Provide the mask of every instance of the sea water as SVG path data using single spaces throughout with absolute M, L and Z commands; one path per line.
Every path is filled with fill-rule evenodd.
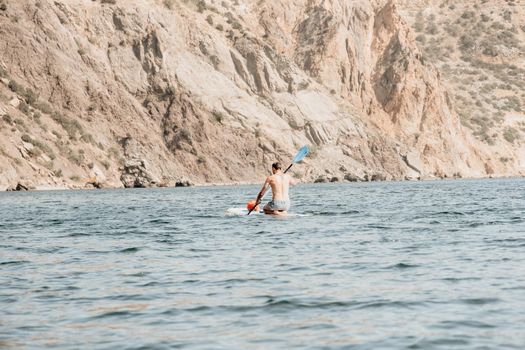
M 399 349 L 524 349 L 525 341 L 525 179 L 498 180 L 333 184 L 327 185 L 302 185 L 292 188 L 292 213 L 301 214 L 286 218 L 224 215 L 231 208 L 241 208 L 258 193 L 258 186 L 12 193 L 0 193 L 0 348 L 25 349 Z

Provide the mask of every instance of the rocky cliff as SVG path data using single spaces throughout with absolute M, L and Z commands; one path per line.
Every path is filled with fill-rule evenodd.
M 259 182 L 269 171 L 269 164 L 276 159 L 287 163 L 302 144 L 309 144 L 313 152 L 303 164 L 293 169 L 295 176 L 306 181 L 339 181 L 524 175 L 525 161 L 514 148 L 504 149 L 509 160 L 503 162 L 493 149 L 472 136 L 461 124 L 440 73 L 419 51 L 412 28 L 401 19 L 395 0 L 342 1 L 300 0 L 241 1 L 67 0 L 0 0 L 0 177 L 0 188 L 23 187 L 112 187 L 172 186 L 193 183 Z
M 468 2 L 462 2 L 431 0 L 399 0 L 400 15 L 410 24 L 416 35 L 416 43 L 422 52 L 425 59 L 431 62 L 440 71 L 443 82 L 447 87 L 454 109 L 464 127 L 483 143 L 493 157 L 506 164 L 508 170 L 521 168 L 525 157 L 525 144 L 523 140 L 525 136 L 525 63 L 525 7 L 522 0 L 475 0 Z

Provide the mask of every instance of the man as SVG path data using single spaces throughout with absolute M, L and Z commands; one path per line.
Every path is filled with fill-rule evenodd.
M 280 163 L 277 162 L 272 164 L 272 175 L 267 178 L 262 188 L 257 197 L 256 201 L 257 205 L 262 199 L 269 185 L 271 186 L 272 192 L 272 200 L 265 205 L 263 209 L 265 214 L 276 215 L 286 215 L 290 207 L 289 192 L 289 184 L 294 185 L 295 181 L 291 179 L 291 177 L 283 172 Z

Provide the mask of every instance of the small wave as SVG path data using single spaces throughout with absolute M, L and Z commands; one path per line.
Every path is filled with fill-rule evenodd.
M 408 349 L 427 349 L 432 348 L 436 346 L 444 346 L 465 345 L 469 344 L 469 341 L 465 339 L 447 338 L 436 338 L 438 339 L 426 340 L 422 340 L 412 345 L 408 346 Z
M 318 272 L 311 275 L 314 276 L 329 276 L 334 274 L 331 272 Z
M 497 221 L 478 221 L 470 222 L 467 226 L 467 227 L 474 228 L 482 226 L 483 226 L 502 225 L 508 223 L 504 221 L 500 221 L 496 220 Z
M 205 214 L 202 214 L 198 215 L 194 215 L 193 218 L 217 218 L 217 215 Z
M 167 311 L 171 314 L 175 314 L 179 311 L 188 312 L 204 312 L 211 311 L 240 312 L 244 312 L 258 310 L 266 310 L 274 312 L 281 312 L 304 309 L 321 309 L 348 308 L 361 309 L 387 307 L 406 308 L 410 308 L 421 305 L 423 302 L 397 301 L 391 301 L 385 300 L 369 302 L 343 301 L 324 301 L 312 302 L 288 299 L 276 300 L 270 297 L 264 304 L 256 305 L 228 305 L 212 306 L 202 305 L 190 308 L 182 309 L 174 309 Z
M 148 282 L 139 286 L 142 288 L 143 287 L 150 287 L 162 285 L 164 284 L 156 281 L 150 281 L 152 282 Z
M 339 328 L 335 325 L 330 323 L 317 323 L 319 324 L 307 325 L 306 325 L 298 327 L 298 329 L 303 330 L 321 330 L 334 329 Z
M 456 211 L 439 211 L 441 212 L 431 213 L 430 216 L 464 216 L 467 214 L 462 212 Z
M 494 325 L 478 321 L 468 320 L 458 320 L 456 321 L 443 321 L 436 325 L 434 327 L 446 329 L 457 329 L 458 326 L 463 327 L 476 328 L 480 328 L 484 329 L 489 328 L 495 328 L 496 326 Z
M 416 306 L 422 305 L 424 303 L 420 302 L 400 301 L 391 301 L 385 300 L 383 301 L 379 301 L 364 303 L 363 304 L 358 306 L 357 309 L 376 308 L 387 307 L 406 308 L 410 308 Z
M 343 212 L 340 214 L 344 215 L 359 214 L 360 212 L 361 211 L 354 210 L 351 210 Z
M 270 311 L 287 311 L 301 309 L 317 309 L 340 308 L 348 308 L 356 305 L 356 302 L 342 302 L 338 301 L 324 302 L 304 302 L 286 299 L 280 300 L 269 299 L 266 303 L 258 305 L 228 305 L 212 306 L 202 305 L 191 308 L 182 309 L 178 311 L 192 312 L 215 311 L 219 310 L 228 312 L 244 312 L 264 309 Z M 170 314 L 175 314 L 178 310 L 170 310 Z
M 510 248 L 521 248 L 525 246 L 525 239 L 521 238 L 510 238 L 506 239 L 503 239 L 485 240 L 485 243 L 491 244 L 495 244 L 501 247 Z
M 516 286 L 512 287 L 507 287 L 501 289 L 503 290 L 525 290 L 525 286 Z
M 310 268 L 302 266 L 294 266 L 296 267 L 292 267 L 286 270 L 287 271 L 306 271 L 310 270 Z
M 150 274 L 149 272 L 145 272 L 141 271 L 142 272 L 120 274 L 122 275 L 120 276 L 131 277 L 143 277 Z
M 507 238 L 505 239 L 499 239 L 485 240 L 485 242 L 490 243 L 525 243 L 525 238 Z
M 10 261 L 0 262 L 0 265 L 4 266 L 7 265 L 18 265 L 28 263 L 30 263 L 30 261 L 25 260 L 21 260 L 19 261 Z
M 164 219 L 156 218 L 157 219 L 153 219 L 146 221 L 146 223 L 157 224 L 170 224 L 171 222 L 169 221 Z
M 52 225 L 62 225 L 65 221 L 66 220 L 56 219 L 49 219 L 51 220 L 47 220 L 46 223 L 47 224 L 51 226 Z
M 360 212 L 356 210 L 350 210 L 341 212 L 333 211 L 323 211 L 319 212 L 311 211 L 306 212 L 307 214 L 323 216 L 335 216 L 350 215 L 359 214 Z
M 482 305 L 494 303 L 501 301 L 497 298 L 468 298 L 466 299 L 460 299 L 459 301 L 462 303 L 473 305 Z
M 121 253 L 134 253 L 139 251 L 141 249 L 137 247 L 132 247 L 130 248 L 126 248 L 119 251 Z
M 201 280 L 191 279 L 187 280 L 182 281 L 182 283 L 187 283 L 191 284 L 201 282 Z
M 237 278 L 231 278 L 233 279 L 229 279 L 220 281 L 222 283 L 240 283 L 251 282 L 255 281 L 256 282 L 266 280 L 263 278 L 243 278 L 245 279 Z
M 403 269 L 419 267 L 420 266 L 415 264 L 401 263 L 397 263 L 397 264 L 386 267 L 386 269 Z
M 474 281 L 481 280 L 481 278 L 475 277 L 467 277 L 459 278 L 453 277 L 450 277 L 446 278 L 438 279 L 443 281 L 457 283 L 463 281 Z
M 66 286 L 68 287 L 61 289 L 66 291 L 77 290 L 81 290 L 81 288 L 76 286 Z
M 49 326 L 31 325 L 27 325 L 23 326 L 17 327 L 18 330 L 37 331 L 39 331 L 41 332 L 49 329 Z
M 120 310 L 118 311 L 113 311 L 102 313 L 91 318 L 94 319 L 98 319 L 114 317 L 125 317 L 136 316 L 137 314 L 138 313 L 128 311 L 126 310 Z
M 63 247 L 50 247 L 48 248 L 35 248 L 34 251 L 39 253 L 40 254 L 55 254 L 59 252 L 65 248 Z
M 388 230 L 392 228 L 393 227 L 377 224 L 369 224 L 365 226 L 368 228 L 379 229 L 384 230 Z
M 62 236 L 65 237 L 75 237 L 88 236 L 92 235 L 90 233 L 80 232 L 74 232 L 69 234 L 66 236 Z
M 148 301 L 153 300 L 151 296 L 147 294 L 142 293 L 140 294 L 127 294 L 113 295 L 109 297 L 105 297 L 109 300 L 124 301 Z
M 320 212 L 306 212 L 313 215 L 326 216 L 335 216 L 339 214 L 338 212 L 327 211 L 324 211 Z
M 345 307 L 350 307 L 355 305 L 355 302 L 332 301 L 322 302 L 304 302 L 293 300 L 286 299 L 278 300 L 270 299 L 263 305 L 257 308 L 282 309 L 321 309 Z

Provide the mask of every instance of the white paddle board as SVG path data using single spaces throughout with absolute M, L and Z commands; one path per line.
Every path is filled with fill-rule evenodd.
M 226 210 L 225 215 L 226 216 L 234 217 L 235 216 L 247 216 L 247 215 L 249 211 L 245 208 L 230 208 Z M 308 214 L 302 214 L 292 213 L 288 212 L 287 214 L 282 217 L 294 217 L 301 216 L 301 217 L 308 216 L 312 216 Z M 263 211 L 252 211 L 249 216 L 256 215 L 265 215 Z M 278 217 L 279 215 L 267 215 L 270 216 Z
M 247 215 L 249 211 L 245 208 L 229 208 L 225 213 L 226 216 L 245 216 Z M 261 210 L 260 212 L 256 211 L 252 211 L 249 216 L 254 215 L 264 215 L 264 214 Z

